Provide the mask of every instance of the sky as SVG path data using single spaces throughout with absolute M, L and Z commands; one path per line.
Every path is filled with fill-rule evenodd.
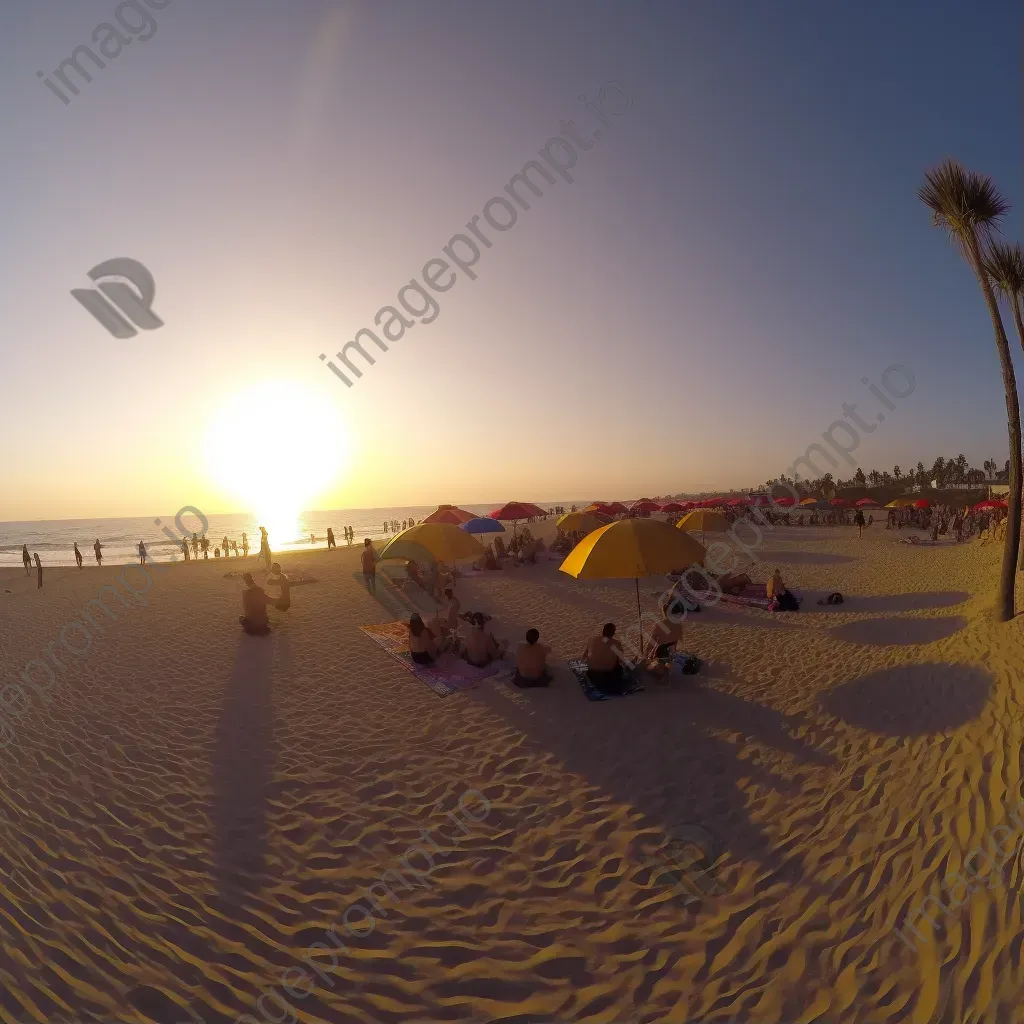
M 782 473 L 854 402 L 866 422 L 886 414 L 852 456 L 867 471 L 964 453 L 973 465 L 1007 458 L 1005 403 L 991 328 L 976 280 L 914 195 L 925 169 L 949 156 L 992 176 L 1013 205 L 1003 233 L 1021 237 L 1021 6 L 1012 0 L 912 2 L 867 4 L 672 2 L 405 0 L 151 0 L 159 10 L 107 0 L 8 0 L 2 15 L 9 53 L 0 70 L 0 119 L 8 145 L 0 180 L 7 207 L 0 294 L 9 324 L 0 341 L 2 456 L 0 520 L 159 514 L 189 504 L 216 511 L 256 511 L 271 501 L 326 508 L 648 495 L 752 486 Z M 416 290 L 403 293 L 412 308 L 427 309 L 367 364 L 348 388 L 325 363 L 391 304 L 473 219 L 488 241 L 467 273 L 447 259 L 435 319 Z M 72 296 L 97 264 L 127 256 L 152 272 L 160 327 L 117 339 Z M 136 37 L 100 69 L 64 103 L 36 74 L 52 72 L 118 10 Z M 909 368 L 915 390 L 888 410 L 868 391 L 893 364 Z M 529 210 L 512 202 L 505 187 L 529 159 L 544 165 L 540 197 L 519 186 Z M 567 127 L 579 144 L 548 143 Z M 452 243 L 453 257 L 472 258 L 465 242 Z

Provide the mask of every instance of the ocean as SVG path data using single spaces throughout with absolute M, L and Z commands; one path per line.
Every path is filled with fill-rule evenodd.
M 124 563 L 137 561 L 139 540 L 144 541 L 148 552 L 157 562 L 181 559 L 180 546 L 163 532 L 163 527 L 180 536 L 171 514 L 158 517 L 88 519 L 0 523 L 0 568 L 22 564 L 22 545 L 27 545 L 30 554 L 38 553 L 43 566 L 66 566 L 75 564 L 73 544 L 77 541 L 86 565 L 95 564 L 93 544 L 99 538 L 105 562 Z M 211 559 L 224 536 L 241 544 L 242 532 L 248 535 L 251 554 L 259 551 L 259 525 L 267 526 L 272 551 L 311 549 L 310 534 L 315 535 L 317 548 L 325 545 L 327 527 L 333 528 L 338 545 L 343 546 L 343 527 L 350 526 L 355 530 L 355 543 L 359 544 L 365 536 L 378 540 L 392 534 L 384 530 L 385 521 L 421 520 L 437 509 L 436 505 L 306 512 L 284 525 L 261 521 L 246 513 L 208 515 Z M 593 499 L 538 502 L 541 507 L 584 507 Z M 201 522 L 187 513 L 181 519 L 190 536 L 193 529 L 201 533 Z M 485 516 L 497 506 L 491 505 L 462 505 L 465 510 Z

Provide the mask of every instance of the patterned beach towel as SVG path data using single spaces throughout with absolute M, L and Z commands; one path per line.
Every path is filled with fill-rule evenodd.
M 602 701 L 627 696 L 632 693 L 643 691 L 643 685 L 634 680 L 628 680 L 625 692 L 621 694 L 606 694 L 596 688 L 587 675 L 587 666 L 585 661 L 581 659 L 567 661 L 568 666 L 576 677 L 586 698 L 590 701 Z
M 767 609 L 771 601 L 765 595 L 763 585 L 747 587 L 739 594 L 730 594 L 723 592 L 719 599 L 723 602 Z
M 473 688 L 482 680 L 498 673 L 504 666 L 498 661 L 485 668 L 476 668 L 450 653 L 443 654 L 430 666 L 419 665 L 413 662 L 408 646 L 408 624 L 399 620 L 386 623 L 363 626 L 359 628 L 441 698 L 461 690 Z

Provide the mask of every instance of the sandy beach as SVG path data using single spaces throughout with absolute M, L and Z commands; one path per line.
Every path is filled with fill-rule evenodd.
M 557 561 L 460 580 L 462 606 L 494 614 L 497 634 L 517 641 L 534 625 L 560 661 L 552 689 L 520 691 L 499 679 L 441 699 L 358 628 L 391 620 L 408 604 L 382 580 L 375 600 L 357 575 L 357 548 L 286 555 L 285 570 L 312 575 L 268 638 L 246 638 L 238 629 L 240 561 L 173 565 L 146 586 L 130 575 L 144 602 L 121 608 L 79 657 L 60 647 L 61 631 L 121 568 L 48 571 L 42 591 L 18 569 L 0 576 L 0 659 L 7 684 L 52 644 L 63 665 L 50 689 L 7 698 L 15 740 L 1 752 L 0 1020 L 235 1021 L 414 1021 L 473 1020 L 954 1022 L 1023 1020 L 1021 849 L 954 909 L 918 921 L 919 940 L 895 929 L 930 896 L 949 904 L 947 880 L 999 825 L 1024 838 L 1010 816 L 1021 801 L 1022 624 L 990 622 L 999 548 L 969 544 L 913 548 L 876 523 L 859 541 L 853 528 L 777 528 L 761 546 L 760 580 L 777 566 L 805 603 L 793 615 L 722 605 L 688 617 L 682 646 L 705 660 L 701 673 L 618 700 L 589 704 L 564 664 L 602 622 L 636 623 L 633 583 L 590 584 L 559 574 Z M 650 868 L 678 824 L 698 824 L 721 844 L 714 895 L 688 902 Z M 392 899 L 377 889 L 378 913 L 350 910 L 388 870 L 415 880 Z M 839 589 L 846 604 L 819 608 L 815 599 Z M 659 581 L 649 579 L 640 590 L 652 610 Z

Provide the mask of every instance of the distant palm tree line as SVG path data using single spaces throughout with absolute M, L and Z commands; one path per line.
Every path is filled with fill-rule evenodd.
M 998 482 L 1006 479 L 1009 469 L 1009 460 L 1001 472 L 995 459 L 984 460 L 983 469 L 971 468 L 967 459 L 962 453 L 954 458 L 936 457 L 929 470 L 921 460 L 909 472 L 904 472 L 899 465 L 895 465 L 891 472 L 872 469 L 866 473 L 859 467 L 853 477 L 847 480 L 835 479 L 831 473 L 825 473 L 822 477 L 811 480 L 793 480 L 783 475 L 777 480 L 768 481 L 762 486 L 767 490 L 777 482 L 786 483 L 801 494 L 822 494 L 831 489 L 886 487 L 903 484 L 907 487 L 930 487 L 933 482 L 940 488 L 959 486 L 982 487 L 989 482 Z

